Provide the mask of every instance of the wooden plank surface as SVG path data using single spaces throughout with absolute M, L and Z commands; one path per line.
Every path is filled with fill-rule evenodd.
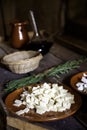
M 39 130 L 58 130 L 59 127 L 59 130 L 70 128 L 70 130 L 77 130 L 77 128 L 79 128 L 83 130 L 85 130 L 85 127 L 84 127 L 74 118 L 72 116 L 66 119 L 60 121 L 56 121 L 49 123 L 45 123 L 33 124 L 29 122 L 29 123 L 20 119 L 16 118 L 14 118 L 10 115 L 8 113 L 6 118 L 7 120 L 7 130 L 14 130 L 18 129 L 23 130 L 21 129 L 26 130 L 27 130 L 27 127 L 30 130 L 34 129 Z M 33 72 L 31 74 L 34 73 L 38 73 L 53 66 L 55 66 L 59 64 L 64 63 L 67 61 L 79 58 L 80 56 L 81 55 L 77 53 L 72 50 L 66 48 L 59 43 L 55 43 L 50 50 L 50 52 L 44 56 L 44 57 L 39 66 L 39 68 L 38 68 Z M 7 81 L 9 80 L 18 79 L 29 75 L 29 74 L 25 74 L 19 75 L 20 74 L 15 74 L 11 72 L 7 69 L 2 66 L 0 66 L 0 83 L 2 84 Z M 76 73 L 83 70 L 84 70 L 85 72 L 86 68 L 87 63 L 85 64 L 79 68 L 79 70 L 77 69 L 72 71 L 66 75 L 63 75 L 61 78 L 61 79 L 64 83 L 68 84 L 69 82 L 70 77 Z M 1 56 L 5 54 L 6 53 L 3 48 L 2 50 L 0 47 L 0 49 L 3 51 L 0 51 L 1 55 L 0 53 Z M 1 85 L 0 90 L 1 92 L 3 89 L 3 85 Z M 15 51 L 10 48 L 9 51 L 10 52 Z M 6 46 L 7 48 L 9 47 L 7 46 Z M 5 106 L 4 109 L 6 109 Z M 0 116 L 2 116 L 1 113 Z M 50 78 L 49 81 L 51 80 Z M 2 102 L 1 104 L 3 105 Z M 85 69 L 84 67 L 85 65 Z M 10 126 L 12 127 L 9 127 Z
M 7 119 L 7 123 L 8 125 L 13 127 L 13 125 L 15 129 L 16 128 L 20 130 L 49 130 L 46 128 L 42 127 L 38 125 L 33 124 L 29 122 L 24 121 L 16 118 L 10 117 L 9 116 L 5 119 Z
M 56 41 L 60 41 L 61 45 L 66 46 L 64 47 L 70 48 L 75 51 L 85 55 L 87 56 L 87 41 L 83 40 L 82 40 L 79 38 L 69 35 L 61 35 L 55 38 L 58 40 Z

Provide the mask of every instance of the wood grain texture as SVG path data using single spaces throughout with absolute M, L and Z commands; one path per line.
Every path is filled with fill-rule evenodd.
M 7 123 L 8 125 L 13 127 L 13 126 L 18 129 L 23 130 L 49 130 L 46 128 L 44 128 L 37 125 L 35 125 L 31 123 L 24 121 L 21 120 L 16 118 L 11 117 L 7 117 Z
M 58 40 L 58 43 L 55 43 L 50 50 L 50 52 L 44 56 L 44 58 L 41 62 L 40 66 L 39 67 L 41 68 L 39 68 L 30 74 L 35 73 L 37 73 L 42 71 L 47 68 L 51 68 L 49 67 L 54 66 L 60 64 L 61 64 L 69 60 L 76 59 L 80 57 L 80 55 L 72 50 L 65 47 L 61 45 L 61 44 Z M 35 125 L 37 124 L 33 124 L 33 125 L 42 127 L 43 130 L 44 127 L 49 129 L 52 130 L 50 129 L 58 130 L 59 127 L 60 130 L 70 128 L 72 130 L 77 130 L 77 128 L 82 128 L 80 129 L 85 130 L 85 129 L 72 115 L 69 119 L 69 117 L 65 119 L 48 123 L 45 123 L 45 121 L 43 126 L 40 125 L 42 124 Z M 3 84 L 5 82 L 9 80 L 17 79 L 30 75 L 28 74 L 22 75 L 18 75 L 13 73 L 9 71 L 3 66 L 0 65 L 0 83 Z M 85 63 L 81 65 L 79 69 L 76 69 L 67 74 L 63 75 L 62 74 L 61 81 L 67 84 L 69 84 L 70 78 L 73 75 L 78 72 L 82 71 L 82 70 L 86 71 L 87 69 L 86 67 L 87 63 Z M 20 129 L 21 127 L 22 126 L 25 128 L 26 127 L 22 125 L 22 124 L 23 123 L 22 120 L 19 120 L 19 122 L 21 122 L 21 126 L 17 126 L 17 122 L 15 127 L 15 120 L 13 120 L 10 124 L 10 122 L 12 118 L 9 119 L 7 119 L 9 116 L 8 114 L 6 120 L 8 120 L 6 126 L 4 127 L 8 128 L 5 130 L 16 130 Z M 2 129 L 4 128 L 3 118 L 1 116 L 0 118 L 0 123 L 2 123 L 0 127 L 1 130 L 4 130 L 6 129 Z M 76 117 L 80 117 L 79 120 L 81 119 L 81 116 L 78 116 L 82 114 L 84 117 L 84 110 L 81 109 L 79 114 L 79 111 L 76 116 Z M 4 107 L 2 103 L 1 104 L 3 108 L 3 113 L 6 113 L 6 107 Z M 2 85 L 0 87 L 0 93 L 4 88 L 4 86 Z M 0 51 L 0 55 L 3 55 L 3 52 L 4 52 L 5 55 L 5 52 L 3 51 Z M 82 109 L 84 106 L 86 112 L 87 109 L 85 108 L 87 108 L 86 105 L 83 105 Z M 3 115 L 1 114 L 2 110 L 1 108 L 0 115 L 0 116 Z M 24 124 L 25 126 L 25 122 L 27 123 L 29 123 L 25 121 L 24 120 Z M 52 80 L 52 76 L 51 79 L 48 80 L 50 81 Z M 9 51 L 11 48 L 8 47 Z M 5 50 L 6 48 L 4 44 Z M 83 118 L 82 119 L 84 122 Z M 5 119 L 4 120 L 5 122 Z M 14 127 L 16 128 L 13 128 Z

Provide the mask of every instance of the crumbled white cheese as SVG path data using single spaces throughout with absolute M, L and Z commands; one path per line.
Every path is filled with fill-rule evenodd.
M 80 82 L 79 81 L 76 85 L 78 88 L 78 90 L 83 91 L 84 87 L 84 83 Z
M 28 91 L 24 90 L 22 94 L 19 96 L 21 97 L 19 101 L 18 99 L 15 100 L 13 105 L 17 106 L 18 107 L 22 105 L 25 105 L 25 109 L 23 110 L 18 111 L 15 113 L 19 115 L 29 112 L 29 110 L 34 109 L 36 110 L 36 113 L 41 114 L 45 113 L 46 112 L 52 111 L 57 112 L 62 112 L 66 110 L 66 109 L 70 109 L 71 105 L 71 104 L 75 103 L 74 99 L 74 95 L 69 92 L 67 91 L 69 90 L 64 89 L 63 86 L 59 86 L 58 84 L 51 84 L 45 83 L 41 85 L 39 85 L 36 87 L 32 87 L 32 89 L 31 93 Z
M 82 78 L 81 76 L 81 81 L 76 83 L 77 88 L 79 91 L 83 91 L 83 92 L 87 93 L 87 74 L 83 73 Z
M 82 76 L 87 77 L 87 74 L 85 73 L 82 74 L 84 75 Z
M 20 100 L 16 100 L 18 99 L 15 100 L 13 105 L 18 107 L 22 105 L 22 101 Z
M 87 77 L 82 76 L 81 80 L 83 83 L 87 83 Z
M 29 108 L 25 108 L 25 109 L 17 111 L 16 114 L 19 115 L 26 113 L 30 112 L 29 111 Z

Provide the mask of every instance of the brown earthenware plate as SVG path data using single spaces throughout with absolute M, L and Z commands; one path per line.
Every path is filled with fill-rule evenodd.
M 87 95 L 87 92 L 82 91 L 78 90 L 77 85 L 76 87 L 76 83 L 80 82 L 82 77 L 83 73 L 87 74 L 87 70 L 86 72 L 81 72 L 75 75 L 71 78 L 70 83 L 72 87 L 73 88 L 78 92 L 81 94 L 86 95 Z
M 29 113 L 21 115 L 20 117 L 22 117 L 24 119 L 28 119 L 30 121 L 38 122 L 51 121 L 63 119 L 74 114 L 80 107 L 82 103 L 82 101 L 80 95 L 73 90 L 71 88 L 64 85 L 63 85 L 65 89 L 67 89 L 70 93 L 74 95 L 74 97 L 75 103 L 71 105 L 71 108 L 70 109 L 63 112 L 47 112 L 41 115 L 34 112 L 35 111 L 30 111 Z M 14 100 L 19 98 L 19 95 L 23 92 L 23 88 L 19 88 L 21 89 L 18 89 L 14 91 L 7 96 L 5 100 L 5 104 L 7 108 L 8 111 L 14 114 L 15 114 L 15 112 L 23 108 L 25 106 L 17 107 L 13 106 L 13 104 Z

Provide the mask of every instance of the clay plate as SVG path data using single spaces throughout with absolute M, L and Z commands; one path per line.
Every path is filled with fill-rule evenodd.
M 75 98 L 74 97 L 75 102 L 76 103 L 72 104 L 70 109 L 63 112 L 47 112 L 41 115 L 34 112 L 35 111 L 30 111 L 29 113 L 21 115 L 20 117 L 22 117 L 24 119 L 28 119 L 30 121 L 38 122 L 51 121 L 63 119 L 74 114 L 80 107 L 82 103 L 82 101 L 80 95 L 70 88 L 64 85 L 63 85 L 65 89 L 67 89 L 70 93 L 74 94 Z M 19 88 L 21 89 L 18 89 L 14 91 L 7 96 L 5 100 L 5 104 L 7 108 L 8 111 L 14 114 L 15 114 L 15 112 L 23 108 L 25 106 L 17 107 L 13 106 L 13 103 L 15 99 L 18 99 L 20 94 L 22 93 L 23 89 L 24 88 Z
M 87 75 L 87 71 L 85 72 L 81 72 L 75 75 L 71 78 L 70 83 L 72 87 L 73 88 L 78 92 L 81 94 L 86 95 L 87 95 L 87 93 L 82 91 L 78 90 L 76 84 L 77 83 L 81 81 L 81 76 L 82 78 L 83 73 L 86 73 Z

